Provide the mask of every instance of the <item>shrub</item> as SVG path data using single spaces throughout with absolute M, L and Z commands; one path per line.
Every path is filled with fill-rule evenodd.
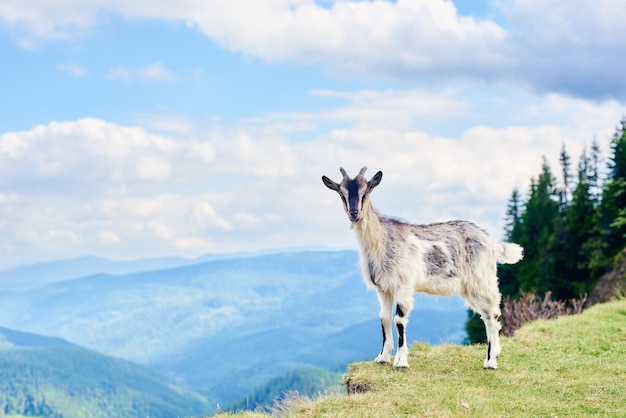
M 560 316 L 565 315 L 580 314 L 587 297 L 586 293 L 581 299 L 571 299 L 567 301 L 551 299 L 551 292 L 547 291 L 543 297 L 532 293 L 523 293 L 521 299 L 515 299 L 508 297 L 504 298 L 501 321 L 502 327 L 501 334 L 511 338 L 517 329 L 526 323 L 539 319 L 554 319 Z

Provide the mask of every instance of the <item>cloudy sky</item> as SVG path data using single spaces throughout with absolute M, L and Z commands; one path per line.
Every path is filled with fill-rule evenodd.
M 338 180 L 340 165 L 353 175 L 366 164 L 369 176 L 382 169 L 385 178 L 373 195 L 374 205 L 382 212 L 422 224 L 457 218 L 472 220 L 500 239 L 506 203 L 514 187 L 526 192 L 530 177 L 538 173 L 544 154 L 557 172 L 558 152 L 564 143 L 575 161 L 595 137 L 604 150 L 626 108 L 626 39 L 623 34 L 626 6 L 622 0 L 455 0 L 350 1 L 346 0 L 28 0 L 1 0 L 0 13 L 0 267 L 90 254 L 118 259 L 175 255 L 193 257 L 205 253 L 304 247 L 355 248 L 354 238 L 337 196 L 321 184 L 322 173 Z

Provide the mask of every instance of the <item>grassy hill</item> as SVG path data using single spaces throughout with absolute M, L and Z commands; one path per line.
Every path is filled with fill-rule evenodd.
M 626 416 L 626 300 L 593 306 L 581 315 L 564 317 L 550 321 L 543 320 L 528 324 L 518 331 L 513 339 L 502 339 L 503 351 L 499 361 L 499 369 L 494 371 L 482 370 L 485 347 L 449 345 L 434 347 L 424 344 L 415 344 L 411 349 L 409 361 L 411 368 L 406 370 L 395 370 L 390 366 L 371 363 L 356 363 L 351 365 L 344 381 L 353 394 L 323 396 L 314 401 L 298 399 L 283 404 L 276 412 L 289 416 L 316 417 L 372 417 L 435 416 L 440 417 L 547 416 Z M 240 416 L 262 416 L 254 413 L 241 413 Z

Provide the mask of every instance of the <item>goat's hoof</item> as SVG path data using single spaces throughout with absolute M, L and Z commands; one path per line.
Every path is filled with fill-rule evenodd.
M 407 358 L 402 358 L 404 359 L 396 359 L 393 366 L 397 369 L 408 369 L 409 367 Z
M 385 355 L 382 353 L 377 356 L 378 357 L 374 360 L 376 363 L 383 364 L 390 364 L 391 362 L 391 356 L 389 355 Z
M 495 360 L 495 359 L 493 360 L 485 360 L 484 365 L 484 369 L 489 370 L 496 370 L 497 368 L 497 364 Z

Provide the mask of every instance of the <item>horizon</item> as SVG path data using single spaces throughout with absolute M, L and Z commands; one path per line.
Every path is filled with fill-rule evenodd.
M 294 253 L 317 252 L 352 252 L 359 253 L 356 243 L 354 248 L 338 248 L 326 247 L 328 248 L 314 246 L 308 247 L 297 247 L 271 248 L 248 251 L 218 252 L 211 252 L 205 253 L 195 256 L 181 256 L 173 255 L 151 256 L 136 258 L 112 258 L 91 254 L 87 254 L 64 258 L 34 260 L 12 265 L 0 265 L 0 273 L 19 268 L 51 263 L 59 263 L 75 261 L 83 259 L 95 259 L 113 262 L 117 263 L 160 260 L 170 258 L 184 260 L 192 262 L 197 260 L 201 262 L 208 262 L 222 260 L 222 257 L 231 258 L 235 259 L 239 257 L 245 258 L 258 256 Z M 202 261 L 202 258 L 215 257 L 215 259 L 211 260 Z

